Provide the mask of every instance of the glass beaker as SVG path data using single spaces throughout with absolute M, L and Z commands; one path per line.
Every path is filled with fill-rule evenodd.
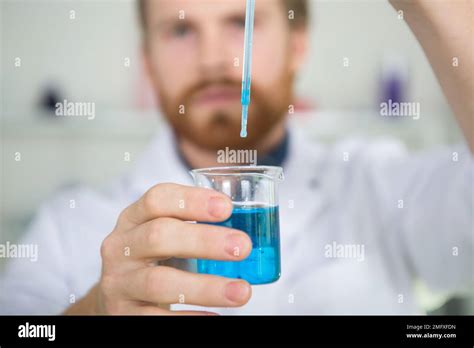
M 264 284 L 274 282 L 279 279 L 281 271 L 278 196 L 278 184 L 283 178 L 283 171 L 281 167 L 262 166 L 235 166 L 233 167 L 221 167 L 198 169 L 190 171 L 196 186 L 210 188 L 223 193 L 230 197 L 233 203 L 233 213 L 226 221 L 211 224 L 233 228 L 246 232 L 252 240 L 252 250 L 249 256 L 241 261 L 226 261 L 197 259 L 197 269 L 199 273 L 216 275 L 247 280 L 251 284 Z

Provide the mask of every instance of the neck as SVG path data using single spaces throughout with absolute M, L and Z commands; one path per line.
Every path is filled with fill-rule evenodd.
M 213 150 L 202 149 L 191 142 L 187 139 L 180 137 L 178 140 L 178 144 L 179 150 L 186 161 L 192 168 L 198 168 L 213 167 L 223 165 L 217 162 L 217 153 Z M 256 144 L 255 149 L 258 153 L 259 158 L 264 156 L 282 142 L 285 135 L 285 130 L 286 124 L 284 119 L 276 125 L 273 128 L 269 133 Z

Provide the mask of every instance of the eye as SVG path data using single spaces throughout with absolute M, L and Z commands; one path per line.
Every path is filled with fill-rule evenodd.
M 183 37 L 187 35 L 191 31 L 191 27 L 190 29 L 189 25 L 183 23 L 183 24 L 176 25 L 176 26 L 172 28 L 171 32 L 173 36 L 179 37 Z
M 244 16 L 242 17 L 237 17 L 232 19 L 231 22 L 234 26 L 241 28 L 245 28 L 245 18 Z

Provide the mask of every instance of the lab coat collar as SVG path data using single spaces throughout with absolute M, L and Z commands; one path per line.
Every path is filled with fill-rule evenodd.
M 149 189 L 159 183 L 175 183 L 185 185 L 192 185 L 192 179 L 185 164 L 181 161 L 177 152 L 176 139 L 172 130 L 168 124 L 163 123 L 152 140 L 138 159 L 134 168 L 130 174 L 128 181 L 130 190 L 129 194 L 134 196 L 136 200 L 143 195 Z

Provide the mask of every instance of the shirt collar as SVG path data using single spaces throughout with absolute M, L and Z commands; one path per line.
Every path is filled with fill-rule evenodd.
M 282 166 L 286 160 L 288 152 L 290 135 L 288 130 L 286 130 L 283 139 L 270 151 L 264 156 L 260 159 L 257 158 L 257 164 L 264 166 Z M 185 167 L 189 170 L 193 169 L 189 162 L 185 158 L 176 142 L 176 138 L 174 138 L 174 148 L 177 155 L 180 160 Z
M 158 132 L 135 163 L 133 169 L 119 179 L 122 188 L 121 192 L 128 198 L 137 199 L 147 190 L 158 183 L 169 182 L 185 185 L 193 185 L 193 181 L 188 168 L 180 158 L 176 145 L 176 138 L 170 126 L 166 123 L 162 123 Z M 311 146 L 302 131 L 289 122 L 284 138 L 281 143 L 264 158 L 258 161 L 259 165 L 276 165 L 284 167 L 285 175 L 292 182 L 310 182 L 319 177 L 323 168 L 322 161 L 324 152 L 321 147 L 315 144 Z M 308 168 L 308 164 L 314 156 L 318 159 L 316 168 Z

